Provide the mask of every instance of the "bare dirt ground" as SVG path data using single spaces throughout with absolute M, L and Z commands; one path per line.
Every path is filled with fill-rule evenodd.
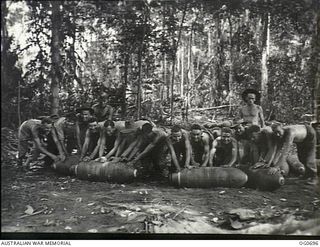
M 245 188 L 237 189 L 225 188 L 203 189 L 193 189 L 175 188 L 166 183 L 153 181 L 139 182 L 124 185 L 101 182 L 84 181 L 68 176 L 61 176 L 52 170 L 45 170 L 39 166 L 26 172 L 11 163 L 2 163 L 1 170 L 1 232 L 29 232 L 89 233 L 196 233 L 219 234 L 247 234 L 284 235 L 288 234 L 309 235 L 319 235 L 320 205 L 319 186 L 307 184 L 304 180 L 294 177 L 286 179 L 286 184 L 274 192 L 264 192 Z

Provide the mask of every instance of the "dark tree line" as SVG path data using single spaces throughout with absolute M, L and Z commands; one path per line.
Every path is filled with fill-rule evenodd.
M 143 116 L 149 103 L 155 108 L 163 107 L 165 112 L 175 119 L 177 111 L 187 111 L 194 108 L 206 108 L 224 105 L 228 105 L 227 116 L 231 117 L 236 114 L 241 99 L 240 94 L 245 88 L 252 87 L 262 92 L 262 103 L 267 117 L 273 116 L 279 120 L 288 122 L 301 121 L 304 114 L 312 114 L 315 104 L 312 99 L 319 90 L 319 70 L 318 66 L 319 42 L 319 2 L 315 0 L 286 0 L 278 1 L 264 0 L 248 1 L 244 0 L 196 1 L 189 0 L 171 1 L 139 0 L 135 1 L 27 1 L 21 2 L 1 1 L 1 47 L 2 63 L 1 67 L 2 105 L 2 126 L 14 126 L 28 118 L 54 113 L 64 114 L 83 104 L 92 104 L 103 99 L 102 92 L 107 94 L 110 103 L 119 108 L 119 114 L 125 115 L 131 110 L 136 117 Z M 14 30 L 15 25 L 21 25 L 25 31 L 26 43 L 21 46 Z

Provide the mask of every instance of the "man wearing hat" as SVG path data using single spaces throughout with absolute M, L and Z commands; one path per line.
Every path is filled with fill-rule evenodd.
M 256 104 L 259 102 L 260 98 L 260 93 L 257 91 L 253 89 L 246 89 L 242 94 L 242 98 L 246 104 L 240 108 L 240 116 L 243 121 L 248 123 L 250 125 L 257 125 L 261 127 L 262 129 L 265 125 L 265 124 L 262 107 Z
M 87 130 L 89 125 L 89 121 L 93 116 L 94 112 L 92 108 L 88 107 L 84 107 L 76 109 L 77 117 L 78 115 L 76 122 L 76 135 L 77 139 L 78 153 L 80 154 L 83 147 L 84 142 L 86 133 Z

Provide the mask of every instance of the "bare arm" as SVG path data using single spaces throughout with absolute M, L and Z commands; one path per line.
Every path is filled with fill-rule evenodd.
M 64 132 L 65 124 L 65 120 L 61 120 L 63 121 L 57 123 L 57 126 L 54 125 L 55 131 L 56 129 L 57 138 L 59 142 L 64 153 L 66 154 L 68 153 L 66 148 L 65 145 L 65 137 Z
M 186 154 L 185 167 L 189 167 L 190 166 L 191 158 L 191 146 L 188 136 L 185 136 L 185 140 Z
M 261 128 L 264 128 L 265 126 L 265 122 L 262 108 L 263 107 L 259 106 L 259 110 L 258 115 L 260 120 Z
M 91 158 L 89 159 L 94 159 L 96 155 L 98 152 L 99 151 L 100 151 L 101 142 L 101 138 L 99 138 L 97 144 L 95 148 L 89 157 Z
M 99 157 L 100 159 L 103 155 L 105 147 L 106 138 L 103 129 L 100 134 L 100 139 L 99 137 L 100 142 L 99 153 Z
M 267 153 L 264 158 L 263 158 L 266 163 L 267 163 L 267 167 L 269 167 L 272 163 L 274 160 L 276 154 L 277 148 L 277 143 L 272 141 L 272 138 L 270 134 L 267 134 L 267 145 L 268 149 Z
M 106 106 L 103 110 L 102 115 L 103 116 L 105 117 L 107 114 L 108 113 L 109 113 L 108 118 L 108 120 L 112 120 L 113 115 L 114 111 L 114 108 L 111 106 L 110 105 Z
M 213 142 L 212 149 L 210 151 L 209 162 L 209 166 L 212 167 L 213 165 L 213 159 L 216 152 L 216 148 L 218 143 L 217 144 L 217 140 L 216 138 Z
M 142 143 L 142 139 L 139 139 L 134 147 L 131 152 L 128 158 L 130 160 L 136 156 L 137 156 L 137 155 L 140 151 L 140 150 Z
M 178 161 L 174 148 L 170 140 L 168 139 L 170 138 L 167 138 L 166 143 L 169 148 L 173 164 L 175 165 L 175 166 L 178 173 L 181 169 L 181 168 Z
M 279 166 L 282 161 L 285 160 L 288 155 L 290 147 L 293 144 L 294 136 L 293 132 L 290 130 L 289 129 L 287 133 L 285 133 L 283 146 L 282 147 L 281 149 L 278 149 L 276 156 L 278 155 L 279 158 L 275 164 L 275 166 Z
M 139 160 L 145 156 L 155 147 L 155 143 L 153 143 L 155 142 L 151 143 L 139 154 L 138 155 L 135 159 L 137 161 Z
M 210 150 L 209 141 L 209 137 L 207 137 L 203 139 L 204 143 L 204 154 L 203 163 L 200 165 L 204 167 L 205 165 L 206 167 L 209 161 L 209 154 Z
M 235 164 L 235 163 L 237 159 L 237 152 L 238 148 L 237 147 L 237 143 L 236 141 L 232 141 L 233 144 L 232 149 L 232 157 L 229 163 L 228 163 L 224 166 L 231 167 Z
M 239 115 L 240 119 L 243 119 L 243 107 L 241 107 L 240 110 Z
M 52 136 L 55 143 L 58 149 L 59 153 L 59 155 L 64 157 L 65 158 L 64 154 L 64 150 L 60 141 L 59 140 L 55 130 L 55 127 L 53 127 L 51 131 Z
M 50 152 L 45 148 L 43 146 L 41 143 L 40 139 L 41 138 L 38 137 L 34 138 L 34 141 L 37 149 L 38 148 L 39 149 L 41 153 L 43 153 L 48 156 L 52 158 L 53 160 L 57 160 L 58 158 L 58 157 Z
M 80 160 L 83 159 L 86 154 L 86 152 L 87 152 L 90 141 L 90 133 L 88 129 L 86 132 L 86 134 L 84 144 L 82 148 L 80 159 Z
M 107 160 L 109 158 L 117 152 L 117 150 L 119 147 L 122 139 L 120 133 L 118 133 L 118 135 L 115 141 L 114 146 L 109 152 L 106 156 Z
M 76 131 L 76 135 L 78 150 L 78 154 L 82 149 L 80 134 L 80 128 L 78 120 L 75 125 Z
M 121 156 L 124 157 L 128 157 L 131 152 L 134 148 L 135 147 L 137 146 L 139 142 L 139 138 L 138 138 L 133 142 L 129 145 L 129 146 L 123 153 Z

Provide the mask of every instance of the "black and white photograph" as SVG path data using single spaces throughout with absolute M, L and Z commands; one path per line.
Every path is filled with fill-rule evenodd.
M 317 246 L 320 232 L 320 74 L 320 0 L 148 0 L 10 1 L 1 1 L 1 239 L 261 239 L 312 239 L 302 245 Z M 62 241 L 52 245 L 69 245 Z

